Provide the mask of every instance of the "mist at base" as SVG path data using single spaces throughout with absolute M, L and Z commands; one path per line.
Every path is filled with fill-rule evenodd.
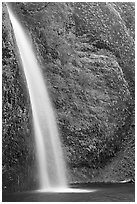
M 69 188 L 59 188 L 45 189 L 40 189 L 35 191 L 35 192 L 44 193 L 87 193 L 90 192 L 88 193 L 99 191 L 96 189 L 83 189 L 75 188 L 71 188 L 67 187 Z

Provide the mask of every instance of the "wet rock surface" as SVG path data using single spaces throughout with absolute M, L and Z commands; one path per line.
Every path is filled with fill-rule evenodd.
M 44 76 L 46 80 L 53 106 L 56 112 L 57 121 L 61 136 L 64 153 L 69 171 L 68 176 L 70 182 L 106 181 L 130 179 L 134 178 L 134 58 L 134 3 L 57 3 L 14 3 L 10 5 L 26 30 L 31 37 L 34 48 Z M 33 140 L 33 133 L 31 109 L 27 87 L 14 35 L 5 4 L 3 4 L 3 108 L 3 188 L 12 190 L 15 185 L 15 190 L 20 189 L 25 189 L 26 185 L 25 181 L 29 183 L 28 188 L 35 187 L 37 178 L 30 172 L 35 170 L 35 146 Z

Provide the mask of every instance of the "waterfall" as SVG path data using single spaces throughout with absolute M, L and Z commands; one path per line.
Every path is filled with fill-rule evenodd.
M 33 121 L 35 134 L 36 150 L 37 159 L 38 167 L 40 189 L 47 191 L 51 191 L 55 189 L 63 188 L 67 188 L 66 176 L 65 163 L 63 158 L 63 154 L 57 126 L 55 117 L 48 93 L 46 85 L 45 80 L 42 75 L 40 66 L 36 58 L 35 53 L 31 45 L 29 36 L 27 35 L 10 8 L 8 7 L 9 14 L 10 18 L 13 28 L 20 56 L 24 71 L 26 79 L 29 92 L 32 109 L 33 117 Z

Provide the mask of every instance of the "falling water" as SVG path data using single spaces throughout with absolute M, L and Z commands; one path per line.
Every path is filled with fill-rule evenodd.
M 66 188 L 67 184 L 66 185 L 65 164 L 63 158 L 63 152 L 62 154 L 61 144 L 55 118 L 53 109 L 51 105 L 49 97 L 45 83 L 41 71 L 41 69 L 36 58 L 33 48 L 30 44 L 30 40 L 29 38 L 12 12 L 10 8 L 8 8 L 9 13 L 10 17 L 12 23 L 19 52 L 27 82 L 28 89 L 29 91 L 31 104 L 32 108 L 34 128 L 35 132 L 36 150 L 37 159 L 38 163 L 39 177 L 40 189 L 47 191 L 51 191 L 57 188 Z

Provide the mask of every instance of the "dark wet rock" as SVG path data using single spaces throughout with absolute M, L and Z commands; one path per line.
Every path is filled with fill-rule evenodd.
M 134 183 L 135 182 L 134 179 L 126 179 L 128 180 L 119 181 L 119 183 Z
M 10 4 L 14 11 L 31 36 L 33 41 L 36 54 L 46 80 L 52 102 L 56 112 L 57 121 L 61 135 L 62 144 L 69 172 L 69 181 L 75 182 L 124 180 L 125 178 L 134 178 L 134 58 L 134 3 L 50 3 L 18 3 Z M 25 122 L 20 122 L 20 127 L 24 130 L 18 129 L 18 134 L 22 135 L 24 146 L 18 145 L 22 150 L 28 143 L 26 139 L 32 129 L 29 125 L 32 120 L 30 104 L 25 79 L 22 70 L 14 37 L 6 9 L 3 3 L 3 90 L 3 112 L 4 118 L 3 135 L 4 141 L 3 150 L 9 152 L 7 148 L 7 143 L 11 144 L 10 136 L 14 130 L 13 141 L 19 142 L 17 135 L 17 126 L 14 128 L 10 128 L 8 134 L 6 132 L 12 121 L 15 126 L 18 120 L 17 109 L 19 112 L 20 120 Z M 8 156 L 4 153 L 3 167 L 6 173 L 10 172 L 9 164 L 7 161 Z M 10 103 L 19 96 L 23 96 L 14 104 Z M 12 166 L 13 170 L 21 172 L 20 167 Z M 11 146 L 11 157 L 17 151 Z M 4 187 L 7 180 L 9 178 L 4 177 Z M 30 156 L 33 155 L 31 151 L 26 153 Z M 18 166 L 22 165 L 17 157 Z M 14 116 L 15 120 L 8 120 Z M 21 159 L 28 165 L 28 161 Z M 26 154 L 23 150 L 23 159 Z M 9 100 L 9 103 L 4 102 Z
M 33 179 L 31 175 L 33 174 L 35 156 L 34 153 L 34 147 L 33 138 L 31 137 L 33 130 L 32 131 L 31 113 L 31 109 L 27 90 L 26 83 L 20 62 L 18 61 L 19 57 L 17 55 L 18 51 L 15 44 L 15 40 L 12 28 L 9 19 L 7 11 L 4 3 L 3 5 L 2 40 L 2 62 L 3 66 L 2 79 L 2 115 L 3 139 L 2 147 L 3 149 L 2 154 L 2 158 L 3 184 L 3 189 L 6 190 L 16 191 L 30 188 L 30 181 L 32 182 Z

